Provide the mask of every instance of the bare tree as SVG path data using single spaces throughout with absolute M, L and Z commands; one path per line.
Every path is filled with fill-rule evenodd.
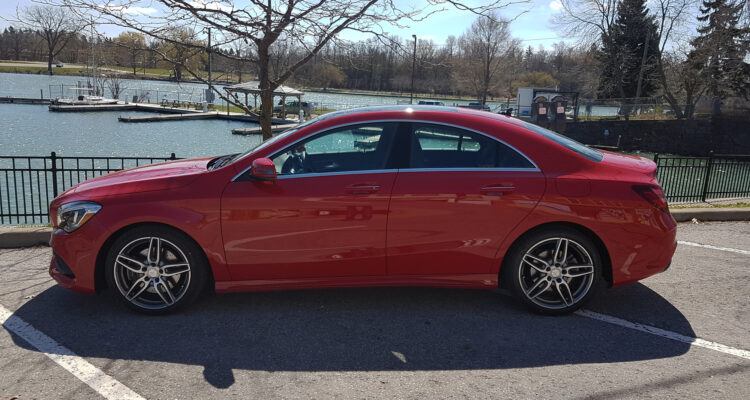
M 213 53 L 229 59 L 242 59 L 257 65 L 262 111 L 257 116 L 263 130 L 264 139 L 271 137 L 271 117 L 274 91 L 343 31 L 349 29 L 383 36 L 387 26 L 403 26 L 404 22 L 423 19 L 449 6 L 481 14 L 526 0 L 488 0 L 473 8 L 458 0 L 428 0 L 423 8 L 405 10 L 400 8 L 395 0 L 145 0 L 44 0 L 81 12 L 96 13 L 98 22 L 118 25 L 167 42 L 174 42 L 166 33 L 177 26 L 190 26 L 198 32 L 204 28 L 213 27 L 215 48 L 211 49 Z M 274 66 L 274 50 L 278 41 L 291 41 L 305 50 L 297 58 Z M 246 41 L 255 48 L 246 55 L 229 54 L 220 49 L 237 40 Z M 250 112 L 238 97 L 223 93 L 213 87 L 220 97 Z M 205 82 L 205 78 L 199 72 L 183 65 L 186 71 L 195 78 Z M 169 60 L 181 65 L 184 60 Z M 162 51 L 162 57 L 169 59 Z
M 457 80 L 466 82 L 473 90 L 481 104 L 485 104 L 488 94 L 497 82 L 497 76 L 502 67 L 508 59 L 507 55 L 515 46 L 509 27 L 510 20 L 500 18 L 495 12 L 487 15 L 479 16 L 465 34 L 460 37 L 459 42 L 464 52 L 460 62 L 462 67 L 457 70 Z
M 109 71 L 106 75 L 104 82 L 106 86 L 109 90 L 112 98 L 118 99 L 123 92 L 127 89 L 119 71 Z
M 86 26 L 77 19 L 75 14 L 70 12 L 64 8 L 47 5 L 25 7 L 17 17 L 19 22 L 32 29 L 43 39 L 46 44 L 47 50 L 48 72 L 51 76 L 53 74 L 52 65 L 56 56 L 64 49 L 67 43 L 79 32 Z
M 664 97 L 679 119 L 692 114 L 682 107 L 693 107 L 689 104 L 680 104 L 681 90 L 691 89 L 694 96 L 702 92 L 695 87 L 696 82 L 687 82 L 671 77 L 677 64 L 675 60 L 686 57 L 679 49 L 686 43 L 693 32 L 695 22 L 695 11 L 699 0 L 652 0 L 648 5 L 650 14 L 657 24 L 657 36 L 649 39 L 650 54 L 655 55 L 656 67 L 656 77 Z M 560 0 L 561 10 L 555 17 L 555 23 L 566 36 L 577 38 L 582 42 L 588 44 L 600 44 L 611 36 L 613 27 L 617 18 L 617 8 L 618 0 Z M 609 47 L 615 53 L 604 55 L 614 60 L 618 59 L 617 49 Z M 685 80 L 693 75 L 687 74 Z

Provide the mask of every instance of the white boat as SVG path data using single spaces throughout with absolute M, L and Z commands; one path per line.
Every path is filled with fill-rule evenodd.
M 74 95 L 69 98 L 59 98 L 55 100 L 55 104 L 66 105 L 99 105 L 120 104 L 124 103 L 116 99 L 108 98 L 92 94 L 93 90 L 92 88 L 80 87 L 75 87 L 68 89 L 74 92 Z

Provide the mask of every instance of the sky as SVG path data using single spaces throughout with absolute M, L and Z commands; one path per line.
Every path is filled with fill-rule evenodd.
M 511 30 L 514 37 L 522 41 L 524 46 L 532 45 L 536 49 L 540 44 L 549 49 L 553 44 L 563 40 L 551 25 L 551 18 L 560 8 L 559 0 L 529 0 L 528 4 L 519 4 L 511 6 L 501 11 L 501 15 L 510 19 L 514 19 L 511 25 Z M 404 38 L 410 38 L 413 33 L 420 38 L 432 40 L 437 44 L 442 44 L 448 36 L 452 35 L 457 37 L 467 30 L 476 16 L 470 12 L 451 9 L 431 16 L 427 20 L 417 23 L 411 23 L 409 27 L 403 29 L 391 27 L 386 28 L 389 33 L 398 35 Z M 21 8 L 33 4 L 32 0 L 0 0 L 0 17 L 10 19 L 15 17 L 17 7 Z M 109 26 L 98 29 L 109 36 L 115 36 L 123 30 L 119 27 Z M 342 38 L 350 40 L 362 39 L 366 37 L 362 34 L 350 31 L 342 32 Z M 0 29 L 7 27 L 10 23 L 0 18 Z M 419 2 L 418 0 L 396 0 L 400 3 Z M 483 0 L 472 0 L 477 3 Z

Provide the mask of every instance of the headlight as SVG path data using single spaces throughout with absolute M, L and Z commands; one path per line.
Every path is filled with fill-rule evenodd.
M 78 201 L 64 204 L 57 209 L 57 226 L 66 232 L 70 233 L 78 229 L 93 217 L 97 212 L 101 210 L 102 206 L 96 203 L 88 201 Z

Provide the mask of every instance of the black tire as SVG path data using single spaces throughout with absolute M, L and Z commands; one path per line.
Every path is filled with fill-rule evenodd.
M 156 315 L 170 313 L 194 302 L 205 288 L 209 269 L 201 250 L 190 237 L 175 229 L 159 225 L 142 225 L 126 231 L 113 242 L 107 254 L 104 267 L 107 282 L 117 298 L 130 308 L 146 314 Z
M 598 247 L 588 236 L 577 230 L 565 227 L 556 227 L 537 231 L 523 237 L 513 245 L 503 265 L 503 277 L 505 284 L 524 305 L 538 312 L 551 315 L 568 314 L 578 309 L 593 297 L 604 287 L 602 256 Z

